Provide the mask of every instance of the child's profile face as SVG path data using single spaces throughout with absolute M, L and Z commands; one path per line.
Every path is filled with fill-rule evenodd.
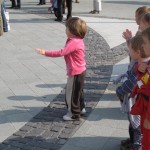
M 144 43 L 143 46 L 146 56 L 150 57 L 150 40 L 147 38 L 149 37 L 143 36 Z

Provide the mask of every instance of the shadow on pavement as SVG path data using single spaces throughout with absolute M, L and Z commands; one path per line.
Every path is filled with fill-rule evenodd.
M 25 130 L 25 127 L 23 130 L 23 127 L 19 134 L 19 132 L 10 137 L 1 144 L 0 145 L 0 149 L 3 150 L 9 148 L 7 149 L 16 150 L 18 147 L 18 149 L 35 150 L 57 150 L 61 148 L 66 142 L 66 138 L 65 137 L 57 138 L 57 133 L 53 131 L 46 132 L 44 131 L 36 131 L 36 129 L 31 129 L 30 135 L 27 128 L 31 128 L 28 126 L 27 125 Z M 79 150 L 83 149 L 92 150 L 98 150 L 96 149 L 103 150 L 108 150 L 112 149 L 119 150 L 120 148 L 120 141 L 124 139 L 125 138 L 120 136 L 119 138 L 114 136 L 110 137 L 107 137 L 112 133 L 110 133 L 106 136 L 95 136 L 97 137 L 90 135 L 91 136 L 86 135 L 85 137 L 75 137 L 71 138 L 67 145 L 63 149 L 69 150 L 70 147 L 71 147 L 72 150 Z M 21 131 L 22 132 L 26 133 L 26 135 L 22 137 L 21 135 Z M 41 135 L 37 137 L 37 133 L 36 133 L 37 132 Z M 69 128 L 67 129 L 68 133 L 69 133 Z M 65 129 L 64 132 L 65 133 L 66 133 Z M 55 135 L 54 137 L 52 136 Z

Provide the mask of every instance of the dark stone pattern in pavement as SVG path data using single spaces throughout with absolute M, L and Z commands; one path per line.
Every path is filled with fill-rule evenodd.
M 112 49 L 110 49 L 106 41 L 96 32 L 89 28 L 88 32 L 85 38 L 86 51 L 87 71 L 85 82 L 85 86 L 84 91 L 85 91 L 86 111 L 87 111 L 86 116 L 81 117 L 81 121 L 66 121 L 66 122 L 62 120 L 62 116 L 66 114 L 67 111 L 64 100 L 64 90 L 51 102 L 49 106 L 45 108 L 17 132 L 0 144 L 0 150 L 56 150 L 60 149 L 82 124 L 86 120 L 88 116 L 95 107 L 96 106 L 108 85 L 112 71 L 113 64 L 120 60 L 126 56 L 127 56 L 127 49 L 126 44 L 120 45 Z

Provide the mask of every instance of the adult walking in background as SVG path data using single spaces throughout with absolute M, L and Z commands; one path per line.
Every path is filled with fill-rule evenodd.
M 93 0 L 93 10 L 88 13 L 96 14 L 94 13 L 100 13 L 101 9 L 101 0 Z
M 0 37 L 3 33 L 3 26 L 2 13 L 1 15 L 2 9 L 1 10 L 2 7 L 2 0 L 0 0 Z
M 67 19 L 65 20 L 67 20 L 72 17 L 72 0 L 66 0 L 67 12 L 68 10 L 67 15 Z
M 1 8 L 1 12 L 3 23 L 3 30 L 4 32 L 8 32 L 8 28 L 7 23 L 5 12 L 6 12 L 5 4 L 5 0 L 2 0 Z
M 10 0 L 12 4 L 13 5 L 9 8 L 15 8 L 16 7 L 16 3 L 15 0 Z
M 57 21 L 61 22 L 63 19 L 63 0 L 57 0 L 57 19 L 54 20 Z
M 12 6 L 10 8 L 20 9 L 21 7 L 21 0 L 17 0 L 17 2 L 16 4 L 16 0 L 9 0 L 12 2 Z
M 38 4 L 36 5 L 45 5 L 46 4 L 46 0 L 40 0 Z

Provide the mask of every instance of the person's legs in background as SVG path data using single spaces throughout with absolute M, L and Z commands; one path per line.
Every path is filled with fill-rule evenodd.
M 67 16 L 67 20 L 72 17 L 72 0 L 66 0 L 67 9 L 68 11 Z
M 63 17 L 62 12 L 63 14 L 62 8 L 63 0 L 57 0 L 57 8 L 58 6 L 57 10 L 58 8 L 57 15 L 57 19 L 54 20 L 56 21 L 62 21 Z
M 2 2 L 1 8 L 1 12 L 3 23 L 3 30 L 4 32 L 8 32 L 8 28 L 6 18 L 4 10 L 5 12 L 5 4 L 4 0 Z
M 1 4 L 2 6 L 2 0 L 0 0 L 0 36 L 4 35 L 3 34 L 3 24 L 2 15 L 1 10 L 2 12 L 1 8 L 2 10 Z
M 17 4 L 16 9 L 20 9 L 21 7 L 21 0 L 17 0 Z
M 15 0 L 11 0 L 12 4 L 13 5 L 9 8 L 15 8 L 16 7 L 16 3 Z
M 40 0 L 38 4 L 36 5 L 45 5 L 46 3 L 46 1 L 44 0 Z

